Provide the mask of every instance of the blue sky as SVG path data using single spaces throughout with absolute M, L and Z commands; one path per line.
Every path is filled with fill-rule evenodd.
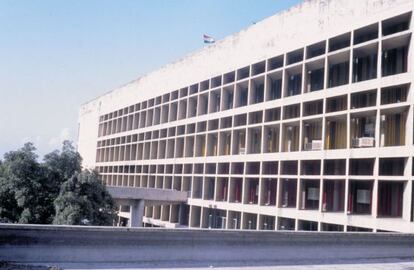
M 202 42 L 202 34 L 207 33 L 219 39 L 241 30 L 258 21 L 300 2 L 299 0 L 175 0 L 150 0 L 146 1 L 130 0 L 113 1 L 103 0 L 75 0 L 71 1 L 57 0 L 0 0 L 0 160 L 5 152 L 19 148 L 26 141 L 34 142 L 41 156 L 59 147 L 63 139 L 70 139 L 76 142 L 78 110 L 81 104 L 99 95 L 122 85 L 204 46 Z

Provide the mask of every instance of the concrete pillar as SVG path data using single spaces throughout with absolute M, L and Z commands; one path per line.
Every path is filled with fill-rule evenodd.
M 144 211 L 145 201 L 141 199 L 142 200 L 135 200 L 131 207 L 130 213 L 131 215 L 130 224 L 129 222 L 130 227 L 142 227 L 143 217 Z

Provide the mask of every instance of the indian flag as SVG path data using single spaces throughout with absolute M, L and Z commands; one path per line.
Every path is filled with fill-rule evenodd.
M 204 43 L 209 44 L 216 42 L 214 41 L 216 40 L 212 37 L 208 35 L 204 34 L 203 35 L 203 39 Z

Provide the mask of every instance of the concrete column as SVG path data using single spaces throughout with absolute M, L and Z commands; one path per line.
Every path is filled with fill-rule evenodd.
M 131 206 L 131 213 L 130 227 L 142 227 L 143 216 L 144 212 L 145 201 L 141 199 L 139 200 L 134 201 L 134 202 Z

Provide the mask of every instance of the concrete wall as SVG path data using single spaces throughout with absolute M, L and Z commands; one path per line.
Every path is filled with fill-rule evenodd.
M 5 225 L 0 227 L 0 260 L 19 262 L 53 264 L 65 267 L 104 267 L 153 267 L 216 266 L 254 266 L 265 265 L 355 263 L 374 262 L 395 262 L 403 260 L 414 260 L 414 234 L 327 233 L 303 233 L 251 231 L 190 230 L 168 229 L 159 230 L 153 229 L 134 229 L 102 227 Z

